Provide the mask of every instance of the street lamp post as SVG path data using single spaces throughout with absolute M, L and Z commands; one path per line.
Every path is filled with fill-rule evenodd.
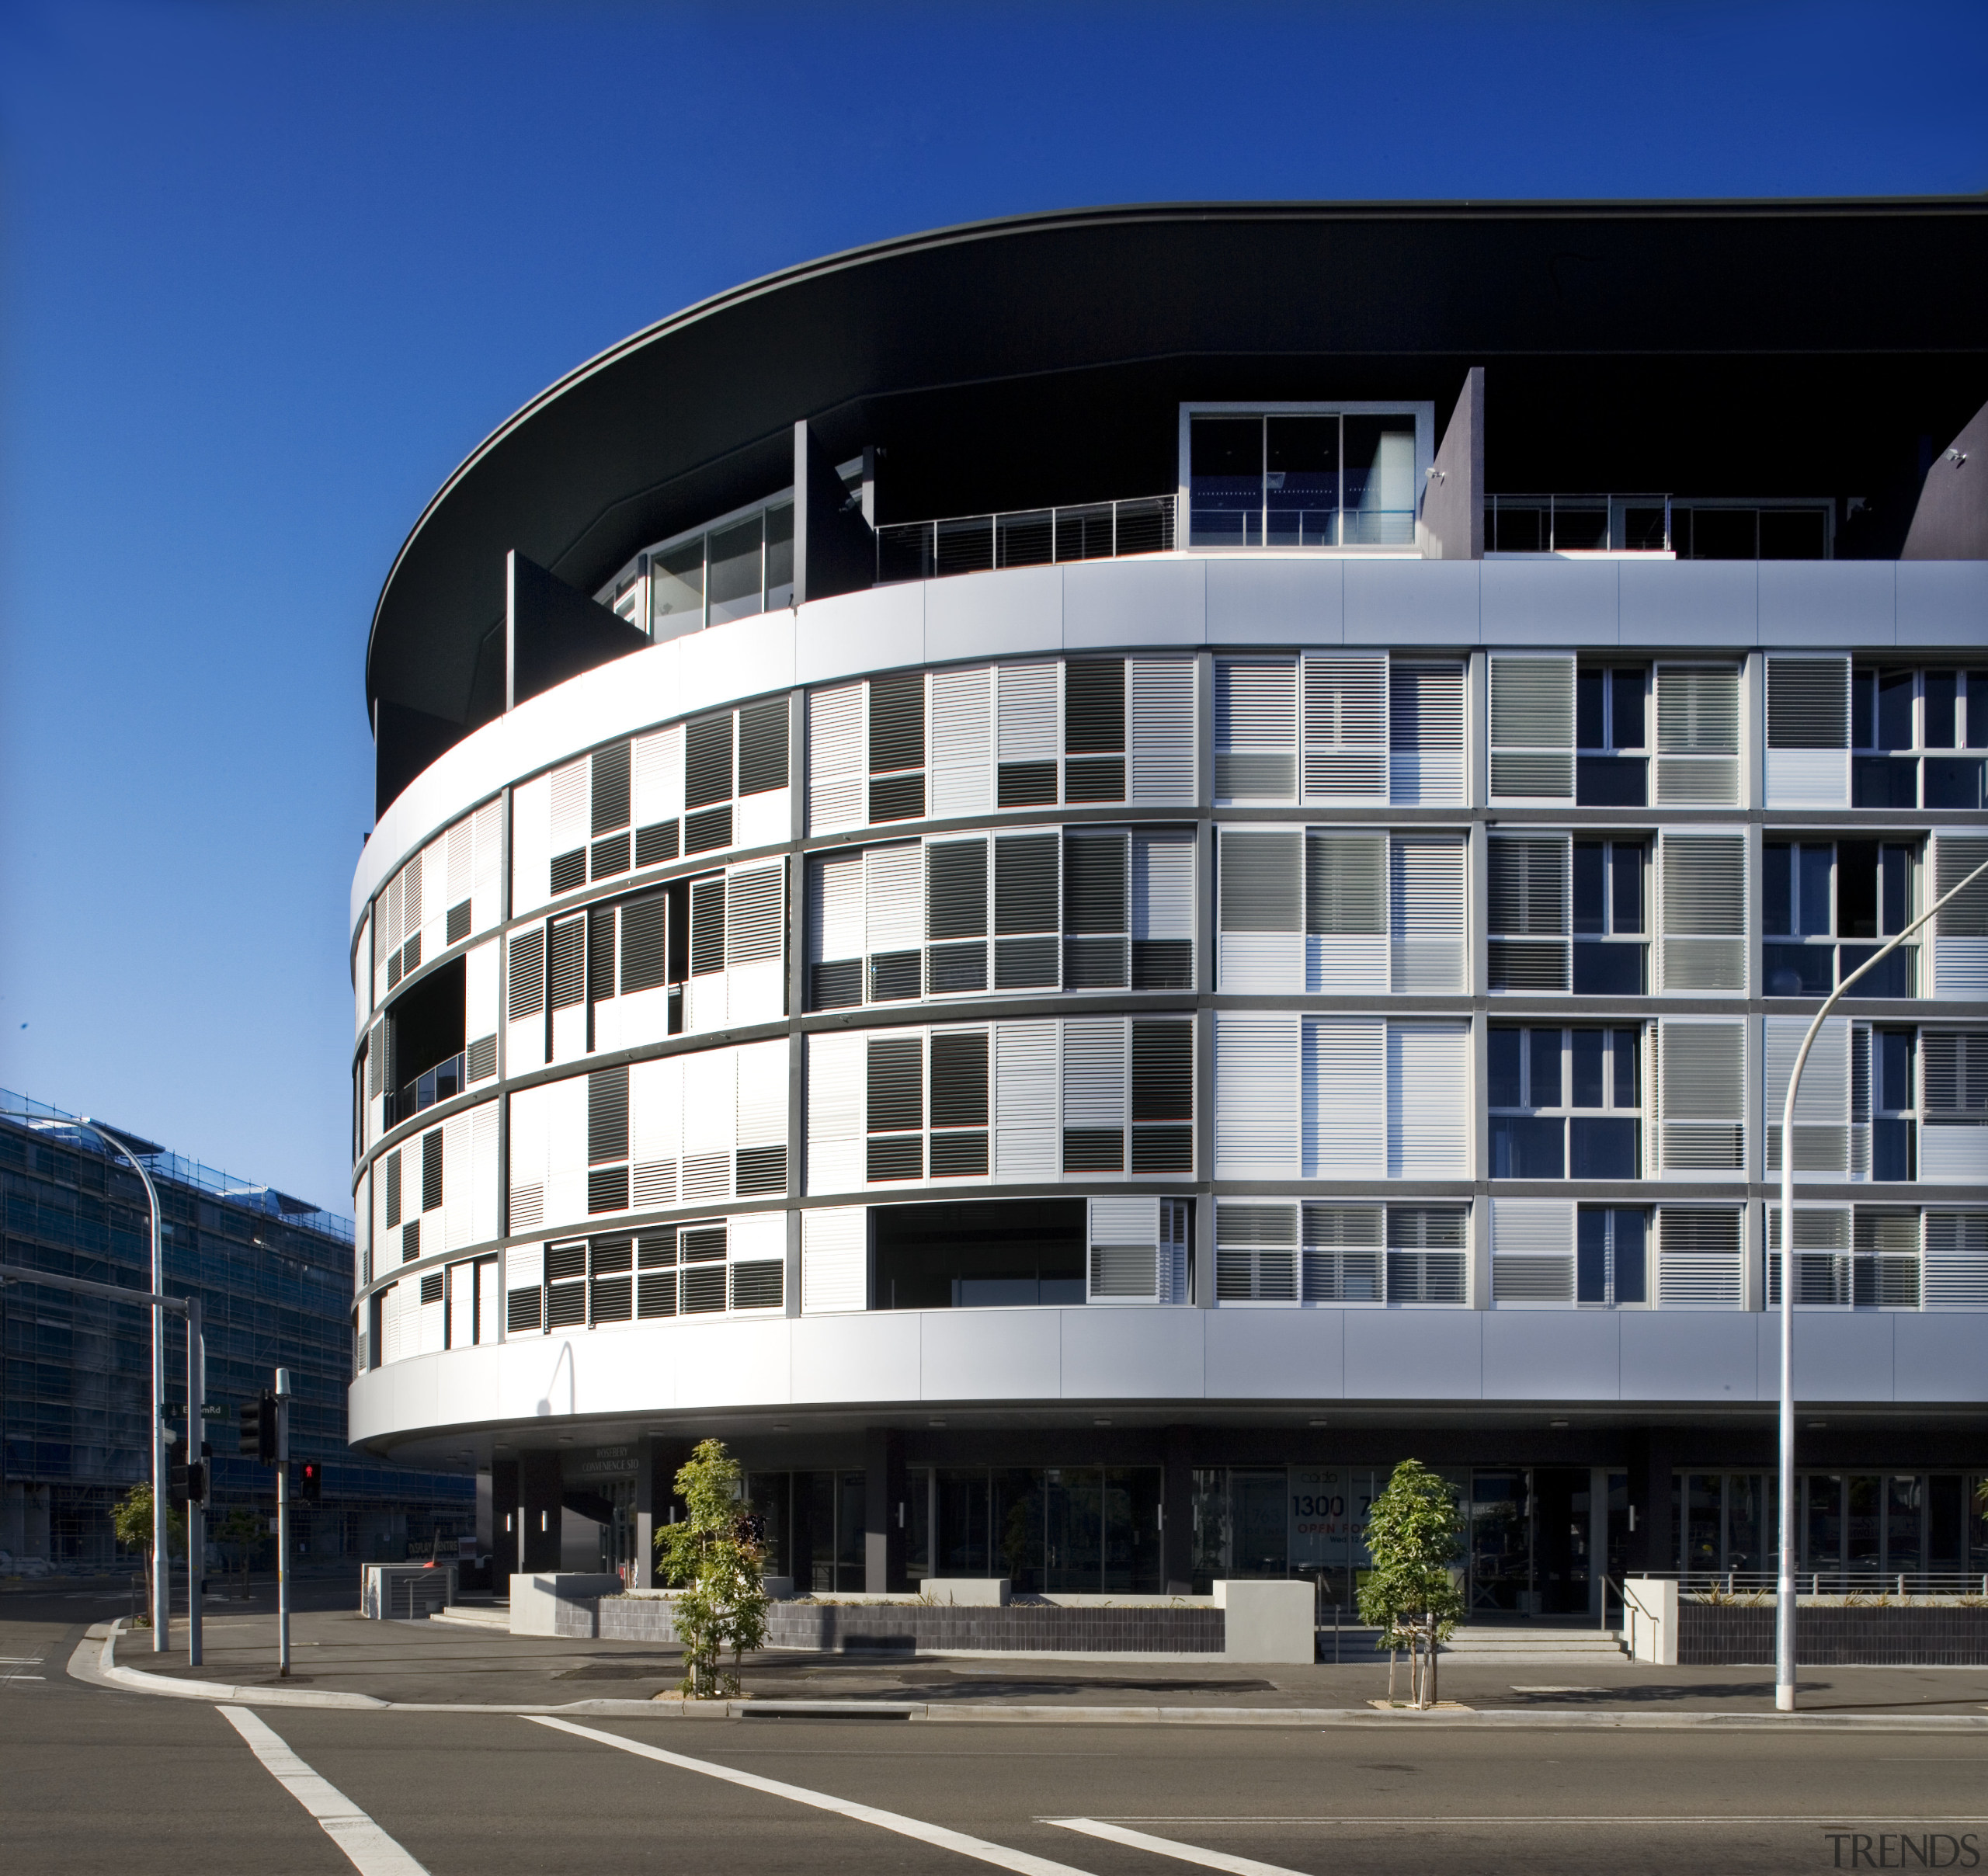
M 1959 895 L 1988 873 L 1988 862 L 1984 861 L 1847 976 L 1818 1009 L 1802 1039 L 1790 1073 L 1781 1126 L 1780 1356 L 1778 1543 L 1779 1548 L 1776 1614 L 1776 1708 L 1781 1712 L 1795 1711 L 1796 1535 L 1793 1357 L 1794 1120 L 1800 1079 L 1813 1043 L 1830 1012 L 1855 982 Z

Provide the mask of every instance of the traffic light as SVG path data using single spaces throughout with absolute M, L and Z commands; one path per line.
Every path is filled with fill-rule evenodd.
M 169 1446 L 168 1496 L 169 1506 L 176 1511 L 184 1512 L 188 1507 L 189 1483 L 187 1441 L 183 1439 L 176 1439 Z
M 274 1395 L 268 1390 L 262 1390 L 257 1400 L 243 1404 L 240 1409 L 240 1453 L 266 1464 L 273 1462 L 277 1454 L 277 1406 Z
M 315 1504 L 321 1503 L 322 1489 L 322 1467 L 318 1462 L 306 1461 L 298 1466 L 297 1477 L 301 1502 Z

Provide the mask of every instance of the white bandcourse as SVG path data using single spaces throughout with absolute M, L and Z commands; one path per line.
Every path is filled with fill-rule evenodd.
M 356 1804 L 311 1768 L 253 1711 L 224 1705 L 219 1709 L 247 1743 L 264 1767 L 306 1810 L 363 1876 L 429 1876 L 426 1869 Z

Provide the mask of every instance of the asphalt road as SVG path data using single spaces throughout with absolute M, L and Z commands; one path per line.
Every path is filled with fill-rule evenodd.
M 478 1876 L 653 1869 L 726 1876 L 1013 1869 L 1024 1876 L 1171 1876 L 1211 1866 L 1242 1876 L 1509 1871 L 1787 1872 L 1857 1868 L 1979 1867 L 1988 1846 L 1988 1737 L 1851 1730 L 1812 1734 L 1431 1730 L 1407 1721 L 1352 1730 L 908 1723 L 878 1719 L 579 1720 L 581 1732 L 509 1715 L 259 1708 L 257 1746 L 217 1706 L 87 1687 L 64 1673 L 85 1625 L 119 1610 L 67 1590 L 0 1598 L 0 1837 L 9 1871 L 388 1872 Z M 328 1833 L 290 1787 L 335 1814 Z

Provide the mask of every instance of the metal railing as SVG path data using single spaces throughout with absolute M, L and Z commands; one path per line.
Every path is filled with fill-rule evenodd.
M 1671 498 L 1667 495 L 1488 495 L 1485 504 L 1485 547 L 1487 552 L 1668 551 L 1671 546 Z
M 463 1093 L 467 1085 L 467 1053 L 465 1050 L 432 1068 L 388 1095 L 385 1124 L 390 1127 L 440 1102 L 450 1100 Z
M 1804 1569 L 1795 1572 L 1798 1594 L 1903 1598 L 1915 1596 L 1988 1596 L 1988 1572 Z M 1778 1588 L 1778 1572 L 1771 1568 L 1757 1570 L 1653 1570 L 1636 1572 L 1641 1576 L 1677 1582 L 1681 1593 L 1711 1593 L 1736 1598 L 1774 1593 Z
M 878 585 L 961 574 L 1168 551 L 1176 546 L 1176 496 L 1171 495 L 880 526 L 876 529 Z

